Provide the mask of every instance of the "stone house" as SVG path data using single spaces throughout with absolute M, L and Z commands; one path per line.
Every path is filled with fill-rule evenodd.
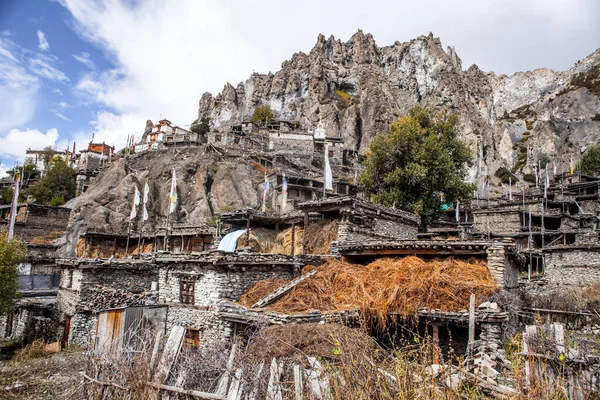
M 308 263 L 318 263 L 319 260 L 275 254 L 237 253 L 214 253 L 195 257 L 187 256 L 178 257 L 160 256 L 156 258 L 159 274 L 159 303 L 168 306 L 166 326 L 168 332 L 175 324 L 186 328 L 186 337 L 191 338 L 202 347 L 228 342 L 236 330 L 235 323 L 222 318 L 220 303 L 225 301 L 236 302 L 252 286 L 260 280 L 272 278 L 292 279 Z
M 304 228 L 306 229 L 312 221 L 327 220 L 338 220 L 337 244 L 348 242 L 361 241 L 380 238 L 389 240 L 402 239 L 416 239 L 421 217 L 408 212 L 387 207 L 364 200 L 349 196 L 327 198 L 323 200 L 317 200 L 298 203 L 297 208 L 304 216 Z
M 155 304 L 155 294 L 158 278 L 158 272 L 153 264 L 147 260 L 115 259 L 65 259 L 57 260 L 57 264 L 61 266 L 62 271 L 57 304 L 54 318 L 58 324 L 57 337 L 64 344 L 71 343 L 84 346 L 93 342 L 96 327 L 97 313 L 102 310 L 120 307 L 143 306 Z
M 199 134 L 180 127 L 172 125 L 171 121 L 162 118 L 147 134 L 144 135 L 145 139 L 142 143 L 136 145 L 136 152 L 144 150 L 155 150 L 164 146 L 191 145 L 196 145 L 202 142 L 203 138 Z

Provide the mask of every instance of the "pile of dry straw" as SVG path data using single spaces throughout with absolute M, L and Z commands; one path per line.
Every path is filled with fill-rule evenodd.
M 333 260 L 318 268 L 318 273 L 298 284 L 288 293 L 267 308 L 272 311 L 284 313 L 301 313 L 313 310 L 324 312 L 337 311 L 347 309 L 361 309 L 363 315 L 375 318 L 382 322 L 386 320 L 391 312 L 407 317 L 413 315 L 419 310 L 426 308 L 444 311 L 458 311 L 468 308 L 471 293 L 475 294 L 478 301 L 483 301 L 495 292 L 496 286 L 484 261 L 475 260 L 463 261 L 451 258 L 426 261 L 417 257 L 411 256 L 403 258 L 391 258 L 379 259 L 365 266 L 337 260 Z M 258 282 L 242 300 L 242 304 L 249 306 L 285 283 L 285 280 L 269 280 Z M 306 267 L 304 273 L 307 269 L 315 267 Z

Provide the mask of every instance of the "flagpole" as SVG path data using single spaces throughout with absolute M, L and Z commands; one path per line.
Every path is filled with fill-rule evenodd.
M 127 236 L 126 251 L 125 258 L 129 257 L 128 256 L 129 245 L 130 239 L 131 227 L 132 223 L 131 218 L 129 220 Z
M 20 176 L 17 170 L 15 175 L 16 179 L 15 180 L 15 188 L 13 194 L 13 198 L 11 206 L 11 210 L 9 226 L 8 233 L 8 241 L 12 240 L 14 233 L 14 227 L 16 220 L 16 215 L 18 207 L 19 185 Z

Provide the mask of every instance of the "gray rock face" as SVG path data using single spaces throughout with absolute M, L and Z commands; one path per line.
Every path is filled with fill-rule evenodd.
M 584 88 L 562 93 L 576 73 L 583 72 L 600 63 L 600 49 L 567 71 L 557 72 L 547 69 L 516 73 L 511 76 L 483 72 L 475 65 L 463 71 L 461 60 L 452 48 L 443 50 L 439 39 L 430 34 L 404 43 L 397 42 L 390 46 L 378 47 L 371 35 L 359 31 L 346 42 L 320 35 L 310 54 L 296 53 L 274 74 L 253 74 L 246 82 L 233 86 L 227 83 L 222 92 L 215 96 L 205 92 L 199 103 L 199 117 L 209 117 L 212 126 L 217 129 L 249 119 L 257 105 L 269 105 L 278 119 L 298 120 L 305 128 L 314 128 L 321 117 L 328 132 L 342 136 L 347 147 L 354 147 L 364 154 L 375 134 L 388 132 L 390 123 L 407 112 L 410 107 L 418 103 L 459 114 L 461 137 L 471 149 L 476 160 L 469 172 L 469 180 L 480 181 L 502 166 L 511 169 L 517 165 L 524 132 L 529 132 L 525 141 L 530 151 L 525 167 L 518 166 L 526 172 L 544 154 L 558 161 L 566 171 L 571 156 L 579 157 L 580 148 L 598 142 L 600 135 L 600 122 L 590 120 L 600 110 L 598 97 Z M 505 117 L 505 111 L 509 113 L 530 104 L 529 114 Z
M 147 179 L 150 188 L 148 210 L 149 218 L 144 229 L 150 231 L 164 226 L 168 211 L 172 169 L 175 169 L 177 180 L 178 204 L 176 213 L 169 216 L 169 220 L 178 224 L 199 225 L 210 220 L 218 211 L 229 211 L 246 206 L 256 207 L 259 203 L 259 185 L 264 181 L 262 175 L 254 169 L 250 160 L 243 157 L 228 157 L 209 152 L 203 147 L 191 147 L 182 149 L 141 153 L 115 161 L 105 170 L 101 172 L 86 192 L 80 197 L 71 214 L 72 225 L 77 226 L 74 222 L 83 220 L 88 230 L 110 233 L 126 234 L 134 193 L 134 184 L 142 192 Z M 138 222 L 142 214 L 142 205 L 137 208 Z

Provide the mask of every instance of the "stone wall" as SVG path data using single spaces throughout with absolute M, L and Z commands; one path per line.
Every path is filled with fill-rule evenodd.
M 347 221 L 340 221 L 338 228 L 338 233 L 337 242 L 342 243 L 346 241 L 353 242 L 358 242 L 366 240 L 371 240 L 380 238 L 389 239 L 415 239 L 419 228 L 414 224 L 408 224 L 398 221 L 396 221 L 376 218 L 361 225 Z
M 219 300 L 237 301 L 252 286 L 260 280 L 277 277 L 292 280 L 294 273 L 292 265 L 251 265 L 215 266 L 209 265 L 185 264 L 173 269 L 162 268 L 159 273 L 159 302 L 170 303 L 180 303 L 180 276 L 191 277 L 195 278 L 194 305 L 201 306 L 209 306 L 214 304 Z
M 268 150 L 296 154 L 301 154 L 307 156 L 312 156 L 314 147 L 312 134 L 291 133 L 271 132 L 269 134 L 269 143 Z
M 501 211 L 487 210 L 473 211 L 473 228 L 476 233 L 486 233 L 490 232 L 499 233 L 513 233 L 521 231 L 521 212 L 517 210 Z
M 84 268 L 68 267 L 63 269 L 58 296 L 58 324 L 62 327 L 67 316 L 71 316 L 71 328 L 69 334 L 69 342 L 79 345 L 87 345 L 90 336 L 95 332 L 96 312 L 105 309 L 121 307 L 145 305 L 153 301 L 148 295 L 153 281 L 158 281 L 158 272 L 154 269 L 92 268 L 83 264 Z M 62 336 L 62 328 L 58 328 L 58 337 Z
M 518 267 L 516 264 L 516 259 L 511 258 L 506 248 L 501 244 L 495 244 L 487 247 L 487 265 L 492 277 L 499 287 L 510 290 L 518 288 Z
M 595 282 L 600 282 L 600 248 L 584 248 L 567 247 L 560 249 L 554 249 L 545 253 L 545 269 L 544 276 L 548 283 L 549 288 L 554 288 L 560 286 L 586 286 Z
M 186 328 L 198 329 L 200 332 L 200 348 L 210 348 L 219 343 L 227 342 L 231 337 L 232 331 L 231 324 L 220 317 L 218 312 L 214 310 L 203 310 L 192 307 L 187 307 L 183 305 L 173 305 L 168 308 L 166 328 L 168 333 L 175 326 L 182 326 Z

